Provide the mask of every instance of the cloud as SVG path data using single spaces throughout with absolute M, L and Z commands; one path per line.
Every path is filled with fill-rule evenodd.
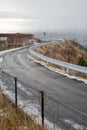
M 87 3 L 86 5 L 87 0 L 36 0 L 38 1 L 32 0 L 23 0 L 25 1 L 17 0 L 0 0 L 0 19 L 18 19 L 31 20 L 29 19 L 39 20 L 39 24 L 36 20 L 35 23 L 35 27 L 37 23 L 37 25 L 38 29 L 39 27 L 44 28 L 87 28 L 87 13 L 86 15 L 87 9 Z M 27 22 L 23 24 L 26 25 L 30 24 L 30 22 Z M 22 24 L 20 21 L 18 24 Z

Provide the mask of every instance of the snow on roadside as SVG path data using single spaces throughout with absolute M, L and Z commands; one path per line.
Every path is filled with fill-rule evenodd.
M 39 124 L 41 124 L 41 115 L 40 111 L 41 112 L 40 108 L 40 104 L 38 103 L 33 103 L 29 100 L 24 100 L 19 94 L 18 97 L 18 105 L 21 109 L 32 117 L 32 119 L 36 120 L 35 119 L 37 120 L 35 121 Z M 15 99 L 15 95 L 13 91 L 11 90 L 9 90 L 8 86 L 5 86 L 7 85 L 0 80 L 0 83 L 1 89 L 3 93 L 4 94 L 10 99 L 14 102 L 15 102 L 14 99 Z M 77 130 L 83 130 L 84 126 L 78 124 L 74 122 L 67 119 L 63 119 L 64 122 L 68 125 L 70 125 Z M 53 130 L 65 130 L 60 128 L 55 124 L 54 124 L 51 122 L 45 117 L 45 122 L 46 128 Z M 18 82 L 18 88 L 22 89 L 21 90 L 25 91 L 25 94 L 26 92 L 29 96 L 33 96 L 32 93 L 28 92 L 30 93 L 27 93 L 27 88 L 26 90 L 20 82 Z M 87 127 L 84 129 L 87 130 Z
M 77 81 L 81 81 L 85 83 L 86 85 L 87 83 L 87 79 L 82 78 L 80 77 L 74 76 L 68 75 L 70 74 L 65 73 L 58 69 L 51 66 L 48 66 L 47 63 L 42 62 L 35 59 L 29 55 L 27 55 L 28 57 L 29 58 L 33 60 L 38 63 L 39 63 L 50 70 L 63 75 L 66 76 L 71 79 L 76 79 Z
M 72 76 L 66 73 L 62 72 L 59 70 L 55 68 L 48 66 L 50 67 L 46 66 L 47 68 L 53 71 L 63 75 L 66 76 L 71 79 L 76 79 L 77 81 L 81 81 L 85 83 L 86 85 L 87 83 L 87 79 L 81 78 L 82 77 Z
M 17 87 L 28 94 L 30 96 L 32 96 L 32 92 L 31 94 L 20 82 L 17 82 Z
M 33 103 L 29 100 L 24 100 L 19 94 L 18 96 L 18 105 L 21 109 L 32 117 L 32 119 L 36 120 L 35 119 L 37 120 L 35 121 L 39 124 L 41 124 L 41 115 L 40 104 L 36 103 Z M 8 85 L 7 87 L 0 79 L 0 83 L 1 89 L 4 95 L 5 94 L 10 100 L 11 98 L 11 101 L 15 102 L 14 98 L 15 100 L 15 96 L 14 92 L 8 89 Z M 54 130 L 54 124 L 51 122 L 46 118 L 45 119 L 45 123 L 46 127 L 47 127 L 52 130 Z M 22 85 L 21 83 L 18 83 L 18 88 L 19 88 L 24 91 L 30 96 L 30 95 L 33 96 L 32 93 L 28 92 Z M 55 130 L 62 130 L 62 129 L 55 125 Z
M 21 48 L 22 47 L 18 48 L 15 48 L 7 50 L 1 51 L 0 50 L 0 55 L 4 54 L 5 53 L 17 50 Z
M 0 56 L 8 52 L 12 52 L 17 50 L 22 49 L 26 47 L 28 47 L 28 45 L 26 46 L 24 46 L 16 48 L 6 50 L 2 51 L 0 51 Z
M 87 84 L 87 80 L 80 77 L 72 76 L 70 76 L 70 75 L 63 72 L 60 72 L 62 71 L 53 67 L 48 66 L 46 63 L 42 62 L 39 61 L 35 59 L 29 55 L 28 54 L 28 58 L 29 58 L 36 62 L 37 63 L 39 63 L 45 67 L 53 71 L 68 77 L 68 78 L 75 79 L 78 81 L 81 81 L 85 83 L 86 84 Z M 70 125 L 77 130 L 83 130 L 84 128 L 84 126 L 82 125 L 80 125 L 72 121 L 65 119 L 64 122 Z M 61 129 L 55 126 L 55 130 L 61 130 Z M 85 127 L 85 130 L 87 130 L 87 127 Z M 48 124 L 48 123 L 47 122 L 47 124 Z
M 1 51 L 0 52 L 0 63 L 3 62 L 3 57 L 1 57 L 2 55 L 8 52 L 10 52 L 21 49 L 22 48 L 24 47 L 19 47 L 21 48 L 15 48 L 7 50 Z
M 66 119 L 65 118 L 64 122 L 73 126 L 73 128 L 77 129 L 78 130 L 87 130 L 87 127 L 83 128 L 85 127 L 81 125 L 79 125 L 76 123 Z

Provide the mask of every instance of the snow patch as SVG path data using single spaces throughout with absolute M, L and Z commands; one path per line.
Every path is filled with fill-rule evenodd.
M 35 59 L 29 55 L 27 55 L 29 58 L 33 60 L 37 63 L 39 63 L 50 70 L 63 75 L 66 76 L 71 79 L 76 79 L 77 81 L 81 81 L 85 83 L 86 85 L 87 83 L 87 79 L 81 78 L 82 77 L 72 76 L 70 75 L 64 72 L 63 72 L 57 68 L 52 67 L 47 65 L 47 63 L 42 62 Z
M 0 55 L 2 55 L 8 52 L 16 51 L 17 50 L 21 49 L 25 47 L 26 47 L 28 46 L 24 46 L 20 47 L 7 50 L 1 51 L 0 50 Z
M 77 130 L 85 130 L 83 129 L 87 130 L 87 127 L 83 128 L 85 127 L 82 125 L 80 125 L 72 121 L 65 119 L 64 122 L 68 124 L 73 125 L 71 126 Z
M 31 94 L 20 82 L 17 82 L 17 87 L 21 89 L 21 90 L 25 92 L 29 95 L 32 96 L 32 92 Z

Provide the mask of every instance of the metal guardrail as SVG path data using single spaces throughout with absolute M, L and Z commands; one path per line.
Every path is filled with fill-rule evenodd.
M 43 46 L 50 44 L 52 43 L 43 43 L 42 45 L 34 46 L 33 46 L 29 48 L 29 52 L 35 56 L 47 62 L 48 63 L 49 62 L 50 63 L 54 63 L 52 64 L 58 65 L 65 68 L 77 71 L 87 74 L 87 67 L 82 67 L 78 65 L 73 64 L 62 61 L 51 58 L 45 56 L 34 51 L 35 48 Z

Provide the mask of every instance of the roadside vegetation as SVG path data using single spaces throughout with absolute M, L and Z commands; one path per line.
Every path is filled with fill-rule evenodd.
M 43 41 L 37 38 L 35 41 L 35 42 L 40 43 L 44 42 Z
M 78 64 L 83 66 L 87 66 L 87 50 L 86 52 L 84 48 L 81 48 L 81 46 L 73 41 L 69 40 L 66 40 L 65 43 L 60 44 L 60 42 L 58 45 L 58 42 L 56 42 L 53 44 L 45 46 L 40 48 L 36 48 L 35 50 L 40 53 L 46 56 L 56 59 L 64 61 L 75 64 Z
M 37 50 L 37 52 L 42 54 L 48 57 L 49 57 L 59 60 L 74 64 L 79 65 L 85 67 L 87 67 L 87 51 L 84 47 L 73 41 L 69 40 L 65 40 L 65 42 L 60 44 L 59 42 L 55 42 L 52 44 L 48 45 L 38 48 L 35 49 L 36 52 Z M 75 74 L 73 75 L 84 77 L 82 78 L 87 78 L 87 75 L 85 74 L 83 74 L 79 72 L 71 71 L 70 69 L 70 74 Z M 55 66 L 57 65 L 51 65 L 57 68 L 65 70 L 63 67 Z
M 0 90 L 0 130 L 42 130 L 42 128 L 38 125 L 37 125 L 35 121 L 31 121 L 33 120 L 22 111 L 19 109 L 15 110 L 15 108 L 13 108 L 11 102 L 7 102 L 7 101 L 3 95 L 2 94 Z
M 87 62 L 82 56 L 80 59 L 79 57 L 78 64 L 78 65 L 82 66 L 87 67 Z

